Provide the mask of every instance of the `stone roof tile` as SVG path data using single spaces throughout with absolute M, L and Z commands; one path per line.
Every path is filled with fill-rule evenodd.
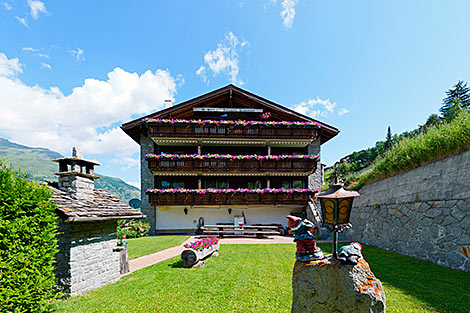
M 65 192 L 51 186 L 51 189 L 53 194 L 52 201 L 58 206 L 58 210 L 65 219 L 70 222 L 81 221 L 116 219 L 138 219 L 146 217 L 139 211 L 132 208 L 120 200 L 115 196 L 101 189 L 94 189 L 94 199 L 92 200 L 75 199 L 71 197 Z

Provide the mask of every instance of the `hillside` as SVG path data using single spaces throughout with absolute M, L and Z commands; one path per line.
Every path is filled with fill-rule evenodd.
M 3 138 L 0 138 L 0 159 L 4 160 L 14 168 L 18 168 L 30 176 L 30 178 L 43 181 L 47 180 L 52 181 L 57 181 L 57 177 L 53 174 L 58 170 L 58 164 L 50 160 L 63 157 L 62 155 L 54 151 L 44 148 L 29 147 L 11 142 Z M 140 198 L 140 190 L 137 188 L 126 183 L 122 180 L 118 178 L 101 175 L 97 173 L 101 178 L 95 181 L 96 188 L 104 189 L 120 198 L 123 202 L 128 203 L 131 198 Z

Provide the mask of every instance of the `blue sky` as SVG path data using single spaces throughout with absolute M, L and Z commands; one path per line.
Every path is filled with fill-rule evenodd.
M 86 156 L 102 162 L 101 173 L 119 177 L 135 185 L 139 180 L 138 147 L 117 128 L 122 123 L 162 108 L 164 100 L 171 98 L 178 103 L 226 85 L 231 82 L 254 93 L 312 116 L 341 130 L 340 134 L 322 147 L 322 161 L 328 165 L 353 151 L 369 147 L 385 137 L 387 127 L 391 126 L 393 133 L 400 133 L 424 123 L 429 115 L 438 112 L 445 91 L 459 80 L 470 81 L 470 25 L 468 1 L 328 1 L 287 0 L 163 1 L 64 1 L 0 0 L 0 136 L 22 144 L 47 147 L 68 155 L 73 144 L 82 146 Z

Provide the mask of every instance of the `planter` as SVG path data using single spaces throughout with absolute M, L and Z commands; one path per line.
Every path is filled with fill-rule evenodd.
M 185 249 L 181 254 L 181 258 L 184 264 L 184 268 L 189 268 L 197 266 L 198 267 L 203 266 L 204 264 L 203 260 L 209 257 L 216 252 L 218 253 L 220 245 L 219 243 L 216 244 L 208 248 L 201 250 Z

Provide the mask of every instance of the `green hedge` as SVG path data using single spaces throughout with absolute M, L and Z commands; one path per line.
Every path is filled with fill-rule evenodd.
M 54 297 L 55 278 L 53 272 L 54 257 L 57 251 L 57 225 L 55 207 L 50 200 L 51 194 L 49 188 L 34 181 L 29 181 L 23 178 L 21 173 L 13 171 L 0 160 L 0 308 L 0 312 L 40 312 L 49 310 L 48 301 Z
M 470 150 L 470 113 L 466 111 L 462 111 L 455 119 L 448 123 L 444 123 L 430 128 L 424 133 L 412 138 L 403 139 L 386 152 L 384 156 L 376 161 L 370 169 L 358 175 L 347 178 L 347 184 L 356 190 L 367 184 L 395 175 L 444 158 L 453 155 Z
M 117 238 L 121 238 L 124 235 L 126 235 L 126 238 L 138 238 L 146 236 L 148 232 L 150 229 L 150 224 L 146 222 L 143 222 L 135 220 L 118 220 L 117 227 Z

